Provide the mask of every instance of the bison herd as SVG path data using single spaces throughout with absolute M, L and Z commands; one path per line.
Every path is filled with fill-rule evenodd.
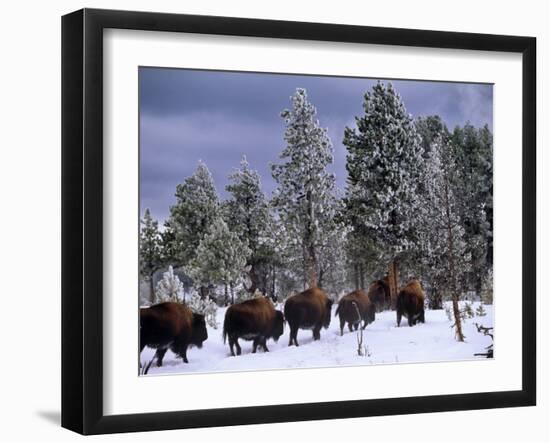
M 311 288 L 300 293 L 290 296 L 284 304 L 284 313 L 276 309 L 270 299 L 265 297 L 258 297 L 230 306 L 226 311 L 223 326 L 223 339 L 228 341 L 231 356 L 242 354 L 238 339 L 253 341 L 253 354 L 260 345 L 264 352 L 268 352 L 267 339 L 278 340 L 284 331 L 284 321 L 288 323 L 290 330 L 288 346 L 298 346 L 297 335 L 299 329 L 312 330 L 314 340 L 319 340 L 321 328 L 329 328 L 333 302 L 321 288 Z M 162 366 L 162 362 L 165 352 L 169 349 L 188 363 L 187 350 L 191 345 L 201 348 L 208 335 L 204 316 L 192 312 L 185 304 L 167 302 L 140 309 L 140 353 L 146 346 L 156 349 L 155 357 L 158 366 Z M 391 307 L 390 289 L 385 279 L 373 282 L 367 291 L 356 290 L 340 298 L 335 314 L 340 319 L 340 333 L 342 336 L 347 322 L 349 332 L 363 328 L 375 321 L 375 314 Z M 425 322 L 424 307 L 425 296 L 419 281 L 412 280 L 399 290 L 395 303 L 397 325 L 399 328 L 402 317 L 407 318 L 409 326 Z

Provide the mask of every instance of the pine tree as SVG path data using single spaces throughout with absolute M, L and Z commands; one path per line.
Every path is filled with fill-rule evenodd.
M 218 325 L 217 320 L 217 313 L 218 307 L 214 300 L 209 297 L 201 297 L 195 290 L 191 295 L 187 301 L 188 307 L 195 313 L 204 315 L 206 323 L 214 329 L 217 329 Z
M 199 288 L 214 285 L 222 285 L 224 289 L 225 301 L 229 301 L 229 291 L 232 296 L 234 287 L 245 271 L 246 263 L 251 251 L 239 238 L 236 234 L 230 231 L 227 225 L 221 218 L 217 218 L 210 226 L 197 248 L 195 257 L 189 263 L 185 269 Z
M 250 293 L 254 293 L 258 288 L 265 293 L 267 289 L 266 284 L 266 274 L 269 266 L 270 252 L 265 243 L 266 232 L 270 218 L 268 202 L 261 188 L 260 176 L 256 171 L 251 169 L 244 155 L 239 168 L 229 175 L 230 183 L 225 187 L 231 196 L 224 204 L 224 217 L 231 231 L 236 233 L 241 241 L 250 249 L 250 255 L 247 259 L 247 265 L 250 269 L 248 275 L 251 283 L 247 289 Z
M 356 128 L 346 127 L 343 142 L 348 151 L 346 168 L 348 172 L 346 199 L 349 221 L 354 231 L 355 236 L 365 238 L 365 242 L 372 242 L 379 254 L 382 254 L 389 263 L 389 280 L 393 306 L 399 285 L 398 274 L 398 260 L 416 247 L 416 232 L 420 222 L 419 215 L 420 202 L 418 185 L 423 173 L 423 150 L 412 118 L 407 112 L 401 98 L 390 82 L 386 85 L 378 81 L 371 91 L 364 95 L 364 115 L 356 118 Z
M 471 259 L 470 267 L 472 271 L 467 277 L 463 284 L 480 293 L 483 280 L 486 274 L 492 266 L 492 194 L 493 190 L 492 179 L 493 174 L 492 163 L 492 135 L 487 126 L 479 130 L 469 123 L 462 127 L 456 127 L 452 135 L 455 163 L 457 167 L 460 192 L 460 212 L 461 222 L 465 230 L 465 240 L 467 244 L 467 251 Z
M 162 279 L 157 283 L 155 299 L 156 303 L 167 302 L 177 302 L 181 303 L 184 302 L 184 288 L 178 277 L 174 272 L 174 271 L 171 265 L 163 275 Z
M 306 90 L 298 88 L 291 98 L 292 109 L 283 111 L 281 115 L 285 122 L 286 128 L 284 137 L 286 144 L 280 155 L 282 162 L 272 166 L 272 175 L 278 185 L 273 198 L 273 203 L 288 235 L 297 241 L 303 260 L 304 282 L 309 287 L 317 287 L 319 276 L 319 256 L 321 244 L 331 225 L 334 215 L 333 211 L 334 176 L 327 171 L 327 167 L 333 162 L 333 148 L 326 129 L 322 128 L 316 118 L 316 108 L 308 101 Z
M 176 189 L 176 204 L 170 208 L 170 214 L 169 225 L 174 235 L 174 252 L 178 267 L 186 265 L 194 257 L 199 244 L 212 223 L 219 215 L 219 201 L 212 177 L 207 167 L 203 162 L 199 162 L 198 166 L 193 175 L 185 179 L 183 183 L 178 185 Z
M 460 201 L 457 197 L 457 184 L 459 183 L 451 145 L 440 137 L 433 141 L 428 159 L 426 163 L 426 173 L 424 177 L 425 195 L 425 210 L 422 214 L 423 222 L 420 230 L 421 245 L 426 266 L 430 271 L 428 275 L 431 285 L 439 291 L 444 290 L 450 294 L 452 301 L 456 337 L 458 341 L 464 341 L 459 303 L 462 275 L 467 272 L 469 259 L 464 239 L 465 233 L 460 221 Z
M 149 282 L 150 292 L 150 303 L 154 302 L 155 298 L 154 281 L 154 275 L 162 266 L 162 256 L 161 239 L 158 227 L 158 222 L 153 219 L 148 208 L 147 208 L 141 221 L 142 227 L 140 233 L 140 275 Z

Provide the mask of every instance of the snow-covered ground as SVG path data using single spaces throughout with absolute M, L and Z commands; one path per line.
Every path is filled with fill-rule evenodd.
M 363 365 L 476 359 L 486 357 L 474 357 L 474 353 L 485 352 L 485 348 L 491 344 L 491 338 L 478 333 L 474 323 L 489 327 L 493 327 L 493 306 L 484 306 L 487 315 L 466 320 L 463 325 L 465 342 L 461 343 L 455 340 L 451 324 L 444 310 L 426 311 L 426 323 L 408 327 L 406 318 L 402 320 L 400 329 L 396 327 L 396 312 L 389 311 L 378 313 L 375 321 L 362 332 L 369 356 L 357 356 L 357 339 L 356 332 L 350 333 L 346 326 L 343 337 L 339 335 L 339 319 L 333 315 L 329 329 L 321 331 L 321 340 L 313 342 L 311 331 L 303 330 L 298 331 L 298 347 L 288 347 L 289 328 L 285 323 L 285 332 L 277 343 L 270 339 L 267 343 L 270 352 L 266 353 L 259 350 L 255 355 L 251 353 L 252 341 L 239 340 L 243 352 L 241 356 L 231 357 L 228 345 L 223 343 L 222 327 L 225 309 L 219 309 L 217 315 L 218 329 L 208 328 L 208 340 L 204 342 L 203 349 L 191 348 L 188 352 L 189 365 L 184 363 L 169 350 L 166 354 L 162 367 L 156 367 L 156 361 L 150 369 L 148 375 L 175 373 L 215 372 L 314 367 L 330 367 L 346 365 Z M 147 363 L 153 356 L 154 350 L 146 347 L 141 355 L 141 361 Z M 473 308 L 477 309 L 479 303 L 472 303 Z

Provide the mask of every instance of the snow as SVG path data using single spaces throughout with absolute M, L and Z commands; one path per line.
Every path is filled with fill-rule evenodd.
M 162 367 L 158 368 L 154 362 L 147 375 L 238 371 L 314 367 L 354 366 L 363 365 L 482 359 L 486 357 L 475 357 L 473 353 L 482 353 L 492 343 L 491 338 L 478 332 L 474 323 L 489 327 L 493 327 L 493 305 L 484 305 L 486 316 L 467 319 L 462 323 L 466 341 L 462 343 L 455 341 L 453 330 L 444 310 L 426 310 L 426 323 L 408 327 L 406 319 L 402 320 L 400 329 L 396 325 L 396 314 L 392 310 L 378 313 L 375 322 L 371 324 L 363 331 L 364 343 L 367 347 L 368 355 L 362 357 L 357 355 L 357 332 L 350 333 L 346 326 L 343 337 L 340 335 L 338 318 L 333 315 L 330 326 L 327 330 L 322 329 L 320 341 L 313 341 L 311 330 L 300 330 L 298 334 L 299 347 L 288 347 L 289 329 L 285 323 L 285 333 L 276 344 L 273 340 L 268 340 L 269 353 L 259 352 L 252 355 L 252 342 L 240 339 L 243 355 L 234 357 L 230 356 L 228 345 L 223 343 L 221 326 L 227 308 L 219 308 L 218 313 L 218 330 L 208 326 L 208 340 L 204 342 L 202 349 L 190 348 L 188 354 L 189 364 L 184 363 L 169 350 L 166 354 Z M 150 361 L 156 351 L 146 347 L 141 355 L 142 364 Z M 473 310 L 477 309 L 480 303 L 472 303 Z

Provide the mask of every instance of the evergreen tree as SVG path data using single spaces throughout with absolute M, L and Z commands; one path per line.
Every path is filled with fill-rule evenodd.
M 457 186 L 459 182 L 451 144 L 438 138 L 433 141 L 427 162 L 424 183 L 426 192 L 422 226 L 420 230 L 423 255 L 431 286 L 436 288 L 436 291 L 448 291 L 452 300 L 454 320 L 457 340 L 464 341 L 461 322 L 461 314 L 458 303 L 460 299 L 462 274 L 468 271 L 468 261 L 467 246 L 464 240 L 465 232 L 460 219 L 460 201 L 457 197 Z
M 266 198 L 261 189 L 260 177 L 258 173 L 251 169 L 244 155 L 239 168 L 229 175 L 230 183 L 225 187 L 231 197 L 224 203 L 224 217 L 231 231 L 236 233 L 241 241 L 250 249 L 250 255 L 247 259 L 247 265 L 250 269 L 248 273 L 251 284 L 247 289 L 250 293 L 254 293 L 258 287 L 264 294 L 266 290 L 266 274 L 268 270 L 270 252 L 266 246 L 265 241 L 266 232 L 270 218 L 268 203 Z
M 160 232 L 161 258 L 162 267 L 166 268 L 171 265 L 173 266 L 177 266 L 178 260 L 178 250 L 176 240 L 176 236 L 175 231 L 170 224 L 170 220 L 166 220 L 164 224 L 162 232 Z
M 162 266 L 162 256 L 161 239 L 158 227 L 158 222 L 153 219 L 148 208 L 147 208 L 141 221 L 142 227 L 140 233 L 140 275 L 149 282 L 150 294 L 149 294 L 151 303 L 155 301 L 154 279 L 154 275 Z
M 297 241 L 303 258 L 304 282 L 310 287 L 318 286 L 319 275 L 319 256 L 321 244 L 331 225 L 334 215 L 333 208 L 334 176 L 327 171 L 327 166 L 333 162 L 333 149 L 326 129 L 322 128 L 316 118 L 316 108 L 308 101 L 305 89 L 297 89 L 291 99 L 293 108 L 280 113 L 286 124 L 285 136 L 286 146 L 279 156 L 284 162 L 272 166 L 272 174 L 278 185 L 273 198 L 273 203 L 286 230 L 287 234 Z
M 217 313 L 218 307 L 215 301 L 208 296 L 202 297 L 195 291 L 194 291 L 187 302 L 188 307 L 195 313 L 204 315 L 206 323 L 214 329 L 217 329 L 218 325 L 217 320 Z
M 418 185 L 423 173 L 423 150 L 412 117 L 407 113 L 401 98 L 390 82 L 386 85 L 378 81 L 371 91 L 364 95 L 364 115 L 356 118 L 356 128 L 346 127 L 343 142 L 348 151 L 346 168 L 348 172 L 348 179 L 346 200 L 349 220 L 356 236 L 365 238 L 365 242 L 371 241 L 379 254 L 383 255 L 389 264 L 389 280 L 393 306 L 399 285 L 398 276 L 398 261 L 417 246 L 416 232 L 420 222 L 419 213 L 420 202 Z
M 171 265 L 163 275 L 162 279 L 157 284 L 155 301 L 156 303 L 169 302 L 177 302 L 181 303 L 184 302 L 184 290 L 183 285 L 175 274 Z
M 463 127 L 456 127 L 452 135 L 455 161 L 457 166 L 460 194 L 460 212 L 461 222 L 465 230 L 465 240 L 467 244 L 467 251 L 471 259 L 470 267 L 472 270 L 464 284 L 479 294 L 485 275 L 492 266 L 492 194 L 493 190 L 492 143 L 492 135 L 487 126 L 479 130 L 468 123 Z
M 170 208 L 170 214 L 169 225 L 172 231 L 175 257 L 178 266 L 184 266 L 195 257 L 197 247 L 212 223 L 219 215 L 219 201 L 212 176 L 204 162 L 200 162 L 193 175 L 185 179 L 183 183 L 178 185 L 176 189 L 176 204 Z
M 234 289 L 235 285 L 245 272 L 246 263 L 251 251 L 239 238 L 236 234 L 230 231 L 227 225 L 221 218 L 217 218 L 210 226 L 197 248 L 195 256 L 185 268 L 197 287 L 204 288 L 213 285 L 223 285 L 224 289 L 225 301 L 229 302 L 229 292 L 233 303 Z
M 424 158 L 427 159 L 433 143 L 437 138 L 441 138 L 445 141 L 449 140 L 450 135 L 447 127 L 439 115 L 432 115 L 430 116 L 417 118 L 415 122 L 416 131 L 420 137 L 420 141 L 423 151 Z

